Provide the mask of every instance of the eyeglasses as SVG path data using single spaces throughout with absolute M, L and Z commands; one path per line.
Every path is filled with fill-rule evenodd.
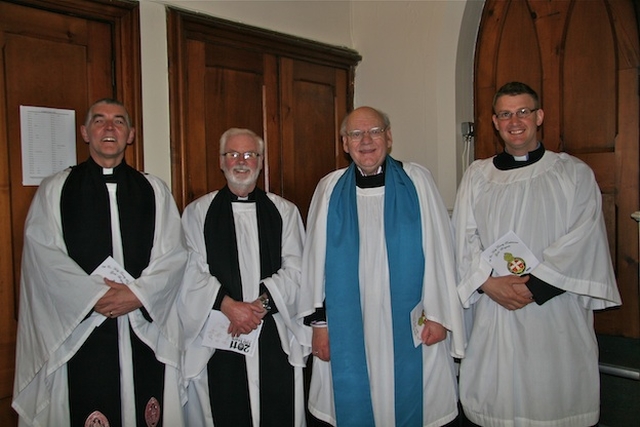
M 384 127 L 373 127 L 367 131 L 357 130 L 350 131 L 346 133 L 347 137 L 356 142 L 361 141 L 364 137 L 367 133 L 372 139 L 377 140 L 382 138 L 384 133 L 387 129 Z
M 261 154 L 257 152 L 250 152 L 252 151 L 241 153 L 237 152 L 233 151 L 234 152 L 227 152 L 220 155 L 223 156 L 231 160 L 237 160 L 241 158 L 241 156 L 244 160 L 255 159 L 261 156 Z
M 525 118 L 529 116 L 534 112 L 538 110 L 538 108 L 533 109 L 525 108 L 521 108 L 514 112 L 506 111 L 502 111 L 495 114 L 498 120 L 504 121 L 509 120 L 513 117 L 514 113 L 517 118 Z

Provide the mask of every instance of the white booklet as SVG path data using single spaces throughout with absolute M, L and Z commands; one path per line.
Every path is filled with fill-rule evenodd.
M 102 277 L 119 283 L 128 284 L 135 280 L 113 257 L 109 256 L 90 274 L 93 275 L 98 275 Z
M 206 323 L 202 345 L 208 347 L 230 351 L 252 357 L 255 353 L 263 323 L 262 321 L 258 327 L 248 334 L 243 334 L 237 337 L 233 337 L 228 332 L 230 321 L 220 310 L 212 310 Z
M 482 257 L 493 267 L 493 276 L 502 276 L 515 274 L 519 276 L 527 274 L 531 271 L 539 264 L 539 260 L 535 256 L 530 250 L 513 231 L 509 231 L 492 245 L 482 252 Z

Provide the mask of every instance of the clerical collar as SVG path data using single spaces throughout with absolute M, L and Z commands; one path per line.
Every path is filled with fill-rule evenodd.
M 514 156 L 504 151 L 493 158 L 493 163 L 496 168 L 500 170 L 509 170 L 527 166 L 537 162 L 544 156 L 545 149 L 542 143 L 538 141 L 538 145 L 536 149 L 528 153 L 524 156 Z
M 125 167 L 126 162 L 124 160 L 118 165 L 112 168 L 105 168 L 97 164 L 94 159 L 90 156 L 87 162 L 90 169 L 94 171 L 93 173 L 98 173 L 104 178 L 105 182 L 112 183 L 116 183 L 116 178 Z
M 237 195 L 230 191 L 231 197 L 231 201 L 233 202 L 246 203 L 251 203 L 255 202 L 255 188 L 253 191 L 246 196 L 237 196 Z
M 356 179 L 356 183 L 357 187 L 364 188 L 373 188 L 380 187 L 384 186 L 385 178 L 386 158 L 384 162 L 377 170 L 376 174 L 370 175 L 365 175 L 359 167 L 355 168 Z

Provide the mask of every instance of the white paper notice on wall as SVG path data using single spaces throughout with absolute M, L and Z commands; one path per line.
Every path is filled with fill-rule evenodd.
M 38 186 L 42 179 L 77 163 L 76 152 L 75 110 L 70 110 L 20 105 L 20 112 L 22 165 L 22 185 L 27 186 Z

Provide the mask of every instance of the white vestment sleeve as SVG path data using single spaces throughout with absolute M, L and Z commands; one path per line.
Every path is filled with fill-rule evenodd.
M 188 255 L 188 260 L 182 283 L 181 291 L 178 302 L 178 309 L 185 338 L 185 345 L 186 351 L 183 366 L 185 380 L 189 380 L 200 374 L 206 365 L 214 350 L 208 347 L 202 347 L 203 329 L 221 286 L 218 280 L 210 274 L 206 258 L 206 250 L 203 233 L 205 218 L 210 205 L 217 192 L 213 192 L 205 195 L 188 205 L 185 209 L 182 216 L 182 223 Z
M 300 289 L 302 254 L 305 234 L 303 224 L 297 207 L 292 203 L 278 196 L 269 193 L 268 195 L 279 211 L 283 222 L 282 238 L 281 267 L 277 272 L 263 281 L 273 299 L 278 311 L 274 316 L 284 351 L 288 354 L 289 362 L 294 366 L 306 367 L 306 357 L 311 351 L 310 345 L 301 345 L 310 332 L 310 327 L 302 325 L 297 321 L 298 298 L 301 293 Z
M 183 339 L 176 304 L 187 259 L 187 253 L 185 249 L 179 213 L 174 200 L 166 184 L 154 176 L 145 175 L 153 187 L 156 203 L 156 218 L 153 247 L 148 265 L 130 286 L 154 322 L 148 322 L 139 310 L 135 310 L 128 315 L 132 327 L 140 339 L 153 349 L 158 360 L 175 368 L 179 367 Z
M 449 216 L 435 183 L 430 172 L 425 168 L 417 164 L 406 162 L 403 166 L 416 187 L 420 202 L 422 223 L 423 248 L 425 259 L 425 269 L 423 283 L 423 303 L 425 314 L 428 319 L 441 324 L 450 332 L 451 345 L 450 352 L 453 357 L 463 357 L 466 337 L 460 301 L 456 289 L 456 272 L 453 241 L 453 232 Z
M 45 383 L 46 377 L 60 367 L 47 365 L 53 354 L 76 329 L 90 312 L 95 304 L 109 289 L 101 277 L 88 275 L 68 256 L 61 227 L 60 212 L 60 193 L 70 170 L 66 170 L 43 180 L 34 197 L 26 220 L 20 286 L 20 303 L 16 355 L 16 370 L 13 407 L 24 419 L 31 419 L 41 408 L 49 403 L 50 393 Z M 83 334 L 85 338 L 100 319 L 97 313 L 86 325 L 90 327 Z

